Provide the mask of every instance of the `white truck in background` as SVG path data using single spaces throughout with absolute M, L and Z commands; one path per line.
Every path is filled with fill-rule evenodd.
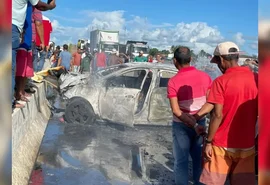
M 111 53 L 114 48 L 118 53 L 119 51 L 119 31 L 115 31 L 99 30 L 93 30 L 92 32 L 91 30 L 90 41 L 90 51 L 93 55 L 95 49 L 99 50 L 97 51 L 99 52 L 103 51 L 106 53 Z
M 140 51 L 143 51 L 143 56 L 148 57 L 149 53 L 149 48 L 147 44 L 147 42 L 141 41 L 127 41 L 126 46 L 126 54 L 130 56 L 131 60 L 132 60 L 137 56 L 138 56 Z

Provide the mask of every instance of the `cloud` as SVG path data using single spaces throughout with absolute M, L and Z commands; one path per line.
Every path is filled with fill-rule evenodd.
M 252 50 L 258 50 L 258 41 L 254 41 L 256 42 L 252 43 L 249 45 Z
M 233 37 L 237 45 L 238 44 L 240 46 L 245 44 L 245 39 L 243 38 L 243 34 L 239 32 L 237 33 L 233 36 Z
M 225 41 L 224 37 L 216 26 L 211 26 L 204 22 L 193 22 L 189 23 L 181 22 L 175 25 L 168 23 L 153 24 L 146 18 L 138 16 L 133 16 L 129 19 L 125 18 L 125 11 L 120 10 L 118 11 L 105 12 L 84 10 L 78 13 L 90 23 L 80 27 L 64 26 L 61 23 L 61 19 L 55 19 L 52 16 L 53 30 L 52 37 L 58 45 L 69 42 L 76 43 L 78 39 L 89 39 L 91 30 L 95 29 L 118 30 L 120 33 L 120 42 L 123 42 L 127 40 L 143 40 L 148 42 L 151 47 L 155 47 L 161 49 L 167 49 L 174 45 L 183 45 L 188 46 L 197 53 L 202 49 L 209 53 L 212 53 L 214 49 L 219 42 Z M 234 39 L 237 44 L 242 45 L 246 43 L 242 33 L 239 32 L 234 35 Z

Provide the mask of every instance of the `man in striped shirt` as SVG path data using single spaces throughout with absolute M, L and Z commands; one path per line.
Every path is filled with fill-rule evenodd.
M 191 155 L 193 163 L 193 176 L 194 184 L 197 185 L 201 184 L 199 180 L 202 168 L 201 164 L 202 144 L 202 138 L 197 134 L 205 125 L 205 119 L 198 120 L 198 124 L 195 124 L 196 121 L 191 116 L 198 112 L 206 102 L 206 96 L 211 85 L 212 81 L 209 75 L 199 70 L 194 67 L 190 66 L 191 58 L 191 53 L 189 48 L 185 47 L 179 47 L 174 54 L 174 63 L 179 72 L 173 77 L 169 81 L 167 89 L 167 97 L 169 98 L 173 115 L 173 124 L 172 128 L 173 138 L 173 152 L 175 161 L 174 166 L 175 179 L 176 185 L 188 185 L 189 175 L 188 162 L 189 164 L 189 155 Z

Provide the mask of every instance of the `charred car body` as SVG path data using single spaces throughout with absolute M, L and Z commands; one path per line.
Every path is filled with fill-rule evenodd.
M 125 124 L 132 126 L 136 124 L 155 125 L 170 125 L 172 118 L 169 102 L 166 96 L 167 94 L 167 84 L 169 79 L 177 73 L 177 71 L 173 65 L 141 63 L 130 63 L 120 65 L 112 66 L 96 72 L 94 75 L 86 74 L 70 74 L 61 77 L 61 83 L 60 87 L 62 95 L 68 100 L 65 113 L 65 120 L 69 123 L 73 123 L 90 124 L 97 119 L 107 120 L 113 122 Z

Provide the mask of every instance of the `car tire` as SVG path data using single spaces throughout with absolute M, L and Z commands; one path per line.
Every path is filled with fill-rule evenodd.
M 66 108 L 64 118 L 67 123 L 72 124 L 83 124 L 87 125 L 92 124 L 96 121 L 96 116 L 92 106 L 87 100 L 81 97 L 72 97 L 69 102 L 66 106 Z

